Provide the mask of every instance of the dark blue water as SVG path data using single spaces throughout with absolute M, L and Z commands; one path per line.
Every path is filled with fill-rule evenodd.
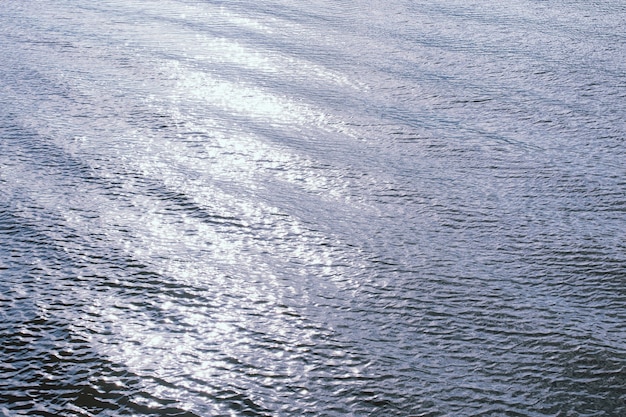
M 0 1 L 0 416 L 626 416 L 626 5 L 621 1 L 448 0 L 367 2 L 207 1 Z

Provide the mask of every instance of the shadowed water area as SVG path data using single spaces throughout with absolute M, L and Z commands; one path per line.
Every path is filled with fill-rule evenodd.
M 0 416 L 616 416 L 626 416 L 626 6 L 622 0 L 407 1 L 135 1 L 0 1 Z

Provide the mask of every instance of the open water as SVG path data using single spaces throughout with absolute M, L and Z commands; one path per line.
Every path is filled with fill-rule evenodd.
M 357 1 L 3 0 L 0 11 L 0 416 L 626 416 L 626 4 L 621 0 L 417 0 Z

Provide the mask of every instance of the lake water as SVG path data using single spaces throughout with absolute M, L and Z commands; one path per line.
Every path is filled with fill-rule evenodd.
M 621 0 L 517 0 L 261 1 L 34 0 L 0 2 L 0 416 L 626 416 L 626 4 Z

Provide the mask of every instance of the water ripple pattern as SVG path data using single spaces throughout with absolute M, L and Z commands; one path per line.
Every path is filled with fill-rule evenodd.
M 7 416 L 585 416 L 626 416 L 626 7 L 622 1 L 536 0 L 333 1 L 107 0 L 2 1 L 0 16 L 0 415 Z

